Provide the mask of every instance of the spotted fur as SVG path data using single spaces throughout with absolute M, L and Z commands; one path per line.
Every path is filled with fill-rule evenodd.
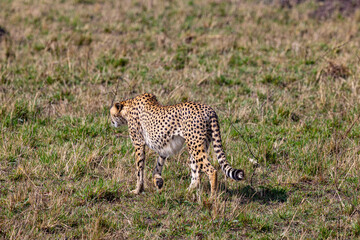
M 191 181 L 189 189 L 197 187 L 200 181 L 199 174 L 204 171 L 209 177 L 211 188 L 211 195 L 215 195 L 217 183 L 217 172 L 211 164 L 209 160 L 208 151 L 210 143 L 213 142 L 213 147 L 222 170 L 228 177 L 238 181 L 244 179 L 244 171 L 232 168 L 226 160 L 225 154 L 222 145 L 218 119 L 217 115 L 213 109 L 203 104 L 191 102 L 182 103 L 170 106 L 164 106 L 160 105 L 155 96 L 147 93 L 137 97 L 116 103 L 112 106 L 110 110 L 112 125 L 116 127 L 127 124 L 129 128 L 129 134 L 135 149 L 136 158 L 137 180 L 137 184 L 136 188 L 133 192 L 137 194 L 143 190 L 144 180 L 145 144 L 160 155 L 159 156 L 153 174 L 153 179 L 155 186 L 159 189 L 163 188 L 164 182 L 161 176 L 163 166 L 167 157 L 178 152 L 185 142 L 190 155 Z

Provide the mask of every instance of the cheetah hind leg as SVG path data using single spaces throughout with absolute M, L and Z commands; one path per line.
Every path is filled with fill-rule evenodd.
M 209 178 L 211 190 L 211 194 L 210 199 L 214 199 L 216 197 L 217 183 L 217 172 L 213 166 L 209 163 L 208 156 L 205 152 L 202 157 L 200 155 L 200 159 L 206 159 L 202 161 L 202 163 L 194 161 L 194 159 L 191 159 L 191 163 L 192 179 L 191 183 L 188 189 L 191 189 L 197 187 L 200 183 L 200 179 L 199 175 L 200 171 L 205 172 L 206 174 Z
M 200 175 L 199 168 L 197 167 L 195 159 L 194 159 L 192 155 L 190 158 L 191 177 L 191 181 L 190 185 L 187 189 L 187 191 L 190 191 L 196 188 L 200 185 Z
M 166 157 L 163 157 L 159 156 L 156 166 L 153 172 L 153 181 L 155 186 L 158 190 L 162 190 L 164 183 L 164 181 L 161 175 L 162 169 L 166 159 Z

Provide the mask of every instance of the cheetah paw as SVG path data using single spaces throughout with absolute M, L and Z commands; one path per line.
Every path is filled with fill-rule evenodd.
M 137 195 L 141 192 L 137 189 L 133 189 L 135 190 L 131 190 L 130 193 Z
M 162 178 L 160 177 L 156 177 L 158 178 L 154 178 L 154 184 L 156 187 L 156 188 L 160 190 L 160 188 L 161 190 L 164 184 L 164 182 Z
M 131 192 L 131 193 L 136 195 L 140 194 L 143 190 L 143 188 L 141 187 L 137 187 L 137 188 L 129 192 Z

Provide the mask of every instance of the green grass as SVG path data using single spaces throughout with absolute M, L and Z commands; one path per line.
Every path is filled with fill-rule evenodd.
M 359 10 L 349 17 L 333 17 L 325 21 L 312 20 L 308 15 L 316 8 L 317 2 L 307 1 L 290 9 L 252 1 L 133 1 L 101 1 L 87 0 L 29 3 L 14 0 L 3 2 L 0 12 L 0 26 L 10 33 L 0 38 L 0 238 L 15 239 L 22 237 L 33 239 L 232 239 L 352 239 L 360 236 L 359 159 L 360 121 L 355 122 L 360 111 L 358 53 L 360 38 L 358 31 Z M 146 155 L 145 192 L 137 196 L 130 194 L 136 183 L 133 148 L 125 127 L 117 129 L 110 127 L 108 116 L 109 107 L 118 83 L 118 76 L 122 76 L 116 98 L 125 99 L 146 92 L 154 93 L 163 104 L 172 104 L 189 100 L 203 102 L 213 107 L 219 115 L 224 148 L 233 167 L 244 169 L 247 179 L 242 182 L 232 181 L 219 174 L 218 196 L 214 202 L 209 201 L 209 184 L 205 175 L 199 190 L 192 192 L 185 191 L 191 182 L 186 149 L 168 160 L 163 170 L 164 190 L 158 193 L 152 183 L 151 175 L 157 156 L 148 149 Z M 260 168 L 255 169 L 248 159 L 252 157 L 240 133 L 259 159 Z M 233 122 L 238 131 L 233 128 L 228 118 Z

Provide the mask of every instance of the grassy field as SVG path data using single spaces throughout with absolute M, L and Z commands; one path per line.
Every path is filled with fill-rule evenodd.
M 292 239 L 351 239 L 360 237 L 360 122 L 358 118 L 360 111 L 360 10 L 349 16 L 335 12 L 330 18 L 321 20 L 310 17 L 320 3 L 308 0 L 289 9 L 271 1 L 203 0 L 196 1 L 126 0 L 77 0 L 37 1 L 3 0 L 0 6 L 0 239 Z M 154 93 L 164 105 L 190 100 L 205 103 L 213 107 L 219 115 L 223 142 L 228 160 L 234 167 L 244 169 L 248 179 L 239 183 L 226 178 L 219 170 L 219 195 L 213 203 L 209 201 L 209 183 L 204 175 L 199 191 L 187 193 L 186 189 L 190 183 L 189 155 L 185 149 L 168 160 L 163 171 L 164 191 L 158 193 L 150 180 L 157 155 L 147 149 L 145 192 L 137 197 L 131 194 L 136 182 L 133 149 L 126 128 L 115 129 L 110 126 L 108 116 L 109 106 L 115 94 L 117 100 L 135 96 L 144 92 Z M 241 136 L 243 136 L 258 159 L 260 167 L 255 168 L 248 158 L 253 158 Z M 213 164 L 219 168 L 212 151 Z

